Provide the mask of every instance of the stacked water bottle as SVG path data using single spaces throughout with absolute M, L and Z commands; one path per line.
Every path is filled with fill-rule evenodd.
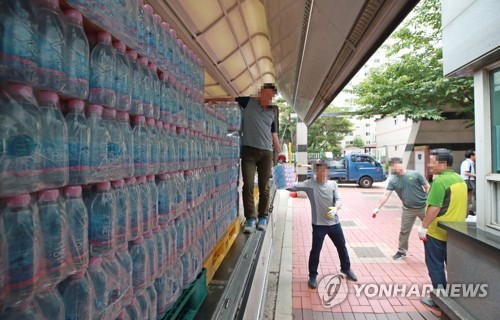
M 151 319 L 162 318 L 174 304 L 184 288 L 192 282 L 200 271 L 202 263 L 237 214 L 238 140 L 227 135 L 228 126 L 223 115 L 203 103 L 203 69 L 199 60 L 178 40 L 173 30 L 140 1 L 65 1 L 74 8 L 61 9 L 57 0 L 19 0 L 0 2 L 0 136 L 0 318 L 4 319 Z M 82 16 L 111 32 L 85 33 Z

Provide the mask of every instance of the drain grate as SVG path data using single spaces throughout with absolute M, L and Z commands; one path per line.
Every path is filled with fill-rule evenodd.
M 381 258 L 385 257 L 384 253 L 377 247 L 354 247 L 352 248 L 356 254 L 359 258 Z
M 344 227 L 353 227 L 358 225 L 353 221 L 349 220 L 344 220 L 346 221 L 341 221 L 341 226 Z

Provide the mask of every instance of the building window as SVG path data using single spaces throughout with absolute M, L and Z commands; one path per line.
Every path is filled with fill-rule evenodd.
M 492 71 L 490 77 L 491 107 L 491 121 L 492 164 L 492 173 L 500 173 L 500 68 L 499 68 Z M 493 198 L 497 198 L 491 200 L 492 215 L 487 223 L 497 229 L 500 229 L 500 181 L 489 181 L 494 185 L 493 190 Z
M 370 127 L 370 124 L 368 123 L 364 125 L 367 127 Z
M 397 151 L 398 149 L 398 147 L 396 146 L 394 146 L 394 150 Z
M 379 63 L 380 61 L 380 59 L 374 59 L 375 64 L 376 63 Z
M 370 136 L 370 132 L 366 132 L 365 135 L 366 136 Z

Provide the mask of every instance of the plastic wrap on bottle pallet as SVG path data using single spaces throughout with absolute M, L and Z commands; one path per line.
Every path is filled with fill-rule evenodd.
M 65 9 L 64 14 L 66 23 L 65 34 L 65 49 L 63 65 L 66 77 L 66 81 L 63 88 L 62 93 L 67 96 L 79 99 L 86 99 L 89 93 L 89 65 L 90 53 L 89 44 L 83 28 L 83 19 L 82 15 L 79 11 L 72 9 Z
M 37 62 L 38 66 L 35 83 L 38 88 L 60 92 L 63 88 L 65 80 L 65 75 L 63 65 L 65 46 L 65 31 L 62 19 L 62 14 L 60 10 L 58 1 L 54 0 L 48 1 L 40 1 L 37 5 L 35 12 L 37 17 L 37 35 L 39 52 L 37 56 Z
M 33 95 L 33 91 L 31 87 L 23 84 L 10 84 L 0 88 L 0 114 L 5 120 L 0 123 L 0 130 L 3 142 L 0 146 L 0 197 L 16 194 L 40 190 L 43 186 L 41 179 L 42 168 L 41 163 L 41 116 L 40 109 Z
M 0 79 L 6 81 L 10 81 L 30 84 L 36 79 L 38 50 L 37 35 L 37 22 L 34 5 L 33 1 L 24 0 L 13 2 L 5 1 L 0 4 L 0 32 L 2 40 L 0 43 Z
M 274 167 L 273 168 L 273 181 L 277 189 L 284 189 L 292 187 L 295 184 L 296 176 L 293 165 L 281 163 Z

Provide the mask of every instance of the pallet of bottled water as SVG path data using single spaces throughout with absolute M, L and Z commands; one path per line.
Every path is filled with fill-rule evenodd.
M 284 163 L 280 163 L 273 168 L 273 175 L 274 183 L 277 189 L 284 189 L 289 188 L 294 186 L 296 179 L 296 174 L 293 165 Z

